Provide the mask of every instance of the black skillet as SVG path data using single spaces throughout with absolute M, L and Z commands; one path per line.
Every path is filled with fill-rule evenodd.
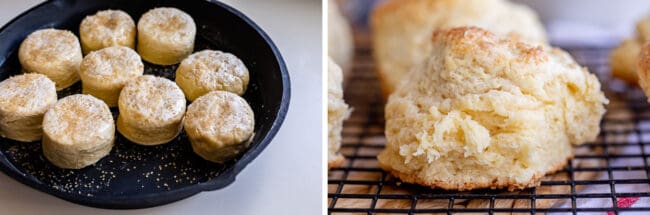
M 94 207 L 117 209 L 144 208 L 160 205 L 180 200 L 200 192 L 220 189 L 232 183 L 238 173 L 268 145 L 280 127 L 288 109 L 290 93 L 289 76 L 284 62 L 278 50 L 268 36 L 253 22 L 240 12 L 220 2 L 188 0 L 116 0 L 108 1 L 86 0 L 51 0 L 27 10 L 0 29 L 0 81 L 20 73 L 21 68 L 17 56 L 17 50 L 22 40 L 33 31 L 45 28 L 55 28 L 71 30 L 78 35 L 78 26 L 84 17 L 105 9 L 119 9 L 128 12 L 136 22 L 143 13 L 155 7 L 177 7 L 192 16 L 197 26 L 195 51 L 209 48 L 233 53 L 245 63 L 250 72 L 250 84 L 244 96 L 251 106 L 255 114 L 255 135 L 249 149 L 235 159 L 225 164 L 216 164 L 205 161 L 193 153 L 187 138 L 184 133 L 170 143 L 151 147 L 136 145 L 117 133 L 115 146 L 109 155 L 94 165 L 80 170 L 64 170 L 51 165 L 42 155 L 40 142 L 26 143 L 0 138 L 0 169 L 14 179 L 41 191 L 72 202 Z M 163 76 L 173 80 L 176 66 L 157 66 L 145 62 L 145 73 Z M 59 93 L 59 98 L 80 92 L 80 82 Z M 117 110 L 113 109 L 113 115 L 117 118 Z

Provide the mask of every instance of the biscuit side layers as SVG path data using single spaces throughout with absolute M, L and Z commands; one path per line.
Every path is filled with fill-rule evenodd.
M 339 151 L 341 143 L 341 135 L 343 124 L 343 120 L 349 116 L 349 111 L 348 106 L 343 99 L 342 81 L 343 77 L 341 69 L 330 57 L 328 60 L 328 114 L 328 168 L 338 167 L 343 163 L 344 158 Z
M 405 181 L 437 188 L 465 190 L 483 188 L 503 188 L 516 189 L 538 185 L 541 177 L 558 169 L 572 156 L 572 146 L 595 140 L 599 132 L 599 123 L 605 111 L 604 104 L 608 102 L 596 77 L 580 66 L 563 50 L 528 45 L 514 40 L 500 37 L 479 28 L 465 27 L 434 33 L 432 49 L 426 60 L 417 66 L 390 97 L 385 109 L 387 147 L 378 157 L 381 166 Z

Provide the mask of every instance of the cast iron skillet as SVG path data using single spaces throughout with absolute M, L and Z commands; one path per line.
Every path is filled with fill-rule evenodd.
M 94 165 L 80 170 L 64 170 L 51 165 L 42 155 L 40 142 L 26 143 L 0 138 L 0 169 L 16 180 L 37 189 L 68 201 L 94 207 L 117 209 L 144 208 L 165 204 L 186 198 L 199 192 L 220 189 L 232 183 L 238 173 L 266 147 L 278 130 L 286 114 L 289 105 L 290 89 L 288 72 L 280 53 L 271 40 L 258 26 L 240 12 L 222 3 L 215 2 L 184 0 L 122 0 L 102 1 L 80 0 L 53 0 L 41 4 L 23 13 L 0 29 L 0 81 L 20 73 L 21 68 L 17 56 L 18 48 L 22 40 L 34 30 L 52 27 L 71 30 L 78 35 L 78 26 L 84 17 L 105 9 L 120 9 L 129 13 L 136 22 L 143 13 L 155 7 L 176 7 L 191 15 L 197 24 L 196 51 L 208 48 L 231 52 L 243 60 L 250 72 L 250 82 L 244 97 L 250 104 L 255 114 L 255 134 L 249 149 L 232 161 L 222 165 L 205 161 L 193 153 L 187 138 L 184 133 L 170 143 L 159 146 L 141 146 L 130 142 L 117 132 L 115 146 L 109 155 Z M 153 74 L 173 79 L 176 66 L 157 66 L 145 62 L 145 74 Z M 80 82 L 59 93 L 59 98 L 80 92 Z M 117 117 L 117 109 L 112 109 L 113 115 Z

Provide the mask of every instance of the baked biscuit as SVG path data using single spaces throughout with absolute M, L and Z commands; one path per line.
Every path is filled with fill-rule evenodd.
M 638 80 L 639 85 L 646 95 L 646 96 L 650 95 L 650 42 L 643 45 L 637 58 L 634 58 L 638 60 L 636 65 L 637 65 L 638 76 L 639 82 Z M 650 102 L 650 99 L 648 99 L 648 102 Z
M 138 36 L 137 50 L 143 59 L 154 64 L 165 65 L 176 64 L 192 53 L 194 47 L 194 43 L 196 32 L 196 27 L 192 17 L 180 10 L 175 8 L 155 8 L 145 13 L 139 20 L 137 26 Z
M 330 58 L 328 60 L 328 134 L 328 168 L 338 167 L 343 163 L 344 157 L 339 152 L 341 141 L 341 133 L 343 125 L 343 120 L 348 117 L 349 113 L 348 106 L 343 99 L 342 78 L 342 72 L 339 66 Z
M 193 54 L 183 60 L 176 71 L 176 76 L 175 80 L 178 85 L 183 91 L 188 100 L 192 101 L 201 96 L 213 90 L 221 90 L 231 92 L 241 96 L 246 90 L 249 80 L 249 74 L 248 70 L 242 61 L 234 55 L 219 51 L 205 50 Z
M 169 142 L 177 136 L 182 128 L 182 122 L 186 109 L 186 101 L 182 91 L 175 83 L 167 79 L 150 75 L 145 75 L 137 78 L 128 83 L 121 91 L 118 101 L 119 115 L 117 121 L 117 129 L 122 135 L 131 141 L 143 145 L 157 145 Z
M 485 188 L 506 188 L 510 190 L 538 186 L 542 177 L 563 167 L 573 155 L 572 146 L 595 140 L 599 132 L 599 123 L 605 111 L 604 105 L 608 102 L 603 93 L 598 79 L 576 63 L 567 52 L 557 49 L 547 49 L 500 37 L 479 28 L 455 28 L 448 31 L 434 32 L 431 52 L 409 75 L 390 96 L 385 109 L 387 146 L 377 157 L 381 167 L 406 182 L 443 189 L 466 190 Z
M 64 30 L 50 29 L 43 29 L 32 33 L 21 43 L 18 56 L 24 72 L 29 73 L 38 73 L 46 75 L 50 79 L 55 82 L 57 90 L 61 90 L 70 86 L 79 80 L 78 72 L 79 66 L 82 60 L 82 54 L 78 39 L 72 32 Z
M 184 127 L 192 146 L 194 152 L 206 160 L 219 163 L 226 162 L 242 152 L 247 148 L 254 131 L 254 114 L 248 103 L 241 97 L 233 93 L 225 91 L 213 91 L 200 97 L 190 104 L 187 111 L 184 123 Z
M 92 51 L 99 50 L 107 47 L 116 46 L 123 46 L 135 49 L 136 26 L 133 20 L 126 12 L 119 10 L 102 10 L 93 15 L 85 17 L 82 21 L 79 28 L 81 46 L 84 54 L 88 54 Z
M 350 27 L 346 19 L 339 10 L 338 6 L 334 0 L 329 0 L 328 3 L 328 55 L 342 68 L 344 72 L 349 70 L 350 68 L 354 53 L 352 35 Z
M 639 78 L 637 74 L 637 57 L 641 50 L 642 45 L 647 42 L 647 37 L 650 36 L 650 16 L 642 19 L 636 24 L 636 34 L 634 37 L 623 40 L 620 45 L 613 49 L 610 55 L 610 63 L 612 74 L 612 76 L 622 80 L 628 84 L 634 86 L 639 83 Z
M 477 26 L 488 30 L 499 35 L 506 35 L 524 41 L 537 44 L 546 44 L 545 32 L 534 11 L 523 5 L 512 3 L 506 0 L 470 0 L 466 1 L 448 0 L 393 0 L 378 6 L 373 12 L 371 19 L 372 38 L 375 62 L 377 63 L 380 83 L 385 99 L 395 89 L 399 82 L 408 72 L 415 65 L 424 59 L 431 52 L 430 39 L 434 30 L 465 26 Z
M 641 42 L 640 46 L 641 45 L 643 45 L 647 40 L 650 36 L 650 16 L 646 16 L 641 19 L 636 23 L 635 28 L 637 33 L 636 36 L 636 40 Z
M 109 107 L 113 107 L 117 106 L 119 94 L 124 85 L 130 81 L 142 75 L 144 71 L 144 66 L 139 55 L 131 49 L 123 46 L 113 46 L 95 51 L 85 56 L 81 64 L 79 74 L 82 81 L 82 89 L 83 93 L 92 95 L 104 101 Z
M 45 157 L 52 163 L 60 168 L 73 169 L 79 169 L 94 164 L 102 158 L 109 154 L 114 144 L 115 134 L 115 126 L 112 115 L 107 105 L 102 101 L 89 95 L 78 94 L 65 97 L 57 102 L 55 106 L 47 111 L 43 120 L 43 130 L 44 132 L 42 146 Z
M 635 39 L 625 39 L 618 47 L 614 48 L 610 54 L 610 63 L 612 71 L 613 76 L 624 81 L 628 84 L 633 85 L 637 85 L 639 79 L 637 75 L 636 68 L 637 56 L 640 52 L 641 47 L 641 43 Z
M 57 99 L 55 84 L 49 79 L 45 75 L 33 73 L 28 73 L 11 77 L 1 82 L 0 83 L 0 136 L 11 139 L 25 142 L 29 142 L 41 139 L 42 135 L 42 123 L 45 112 L 56 103 Z

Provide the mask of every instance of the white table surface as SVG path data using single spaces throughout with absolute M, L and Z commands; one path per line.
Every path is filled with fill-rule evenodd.
M 322 191 L 321 148 L 322 126 L 321 97 L 321 67 L 321 1 L 289 0 L 270 1 L 266 0 L 253 1 L 229 0 L 229 4 L 248 15 L 269 34 L 281 51 L 290 71 L 292 92 L 289 112 L 282 127 L 270 145 L 250 164 L 238 176 L 235 182 L 226 188 L 211 192 L 203 192 L 184 200 L 166 205 L 147 209 L 131 210 L 111 210 L 97 209 L 74 204 L 40 192 L 22 184 L 0 173 L 0 214 L 64 214 L 68 215 L 85 214 L 101 215 L 106 214 L 317 214 L 321 212 Z M 3 25 L 17 15 L 40 2 L 39 0 L 0 0 L 0 23 Z

